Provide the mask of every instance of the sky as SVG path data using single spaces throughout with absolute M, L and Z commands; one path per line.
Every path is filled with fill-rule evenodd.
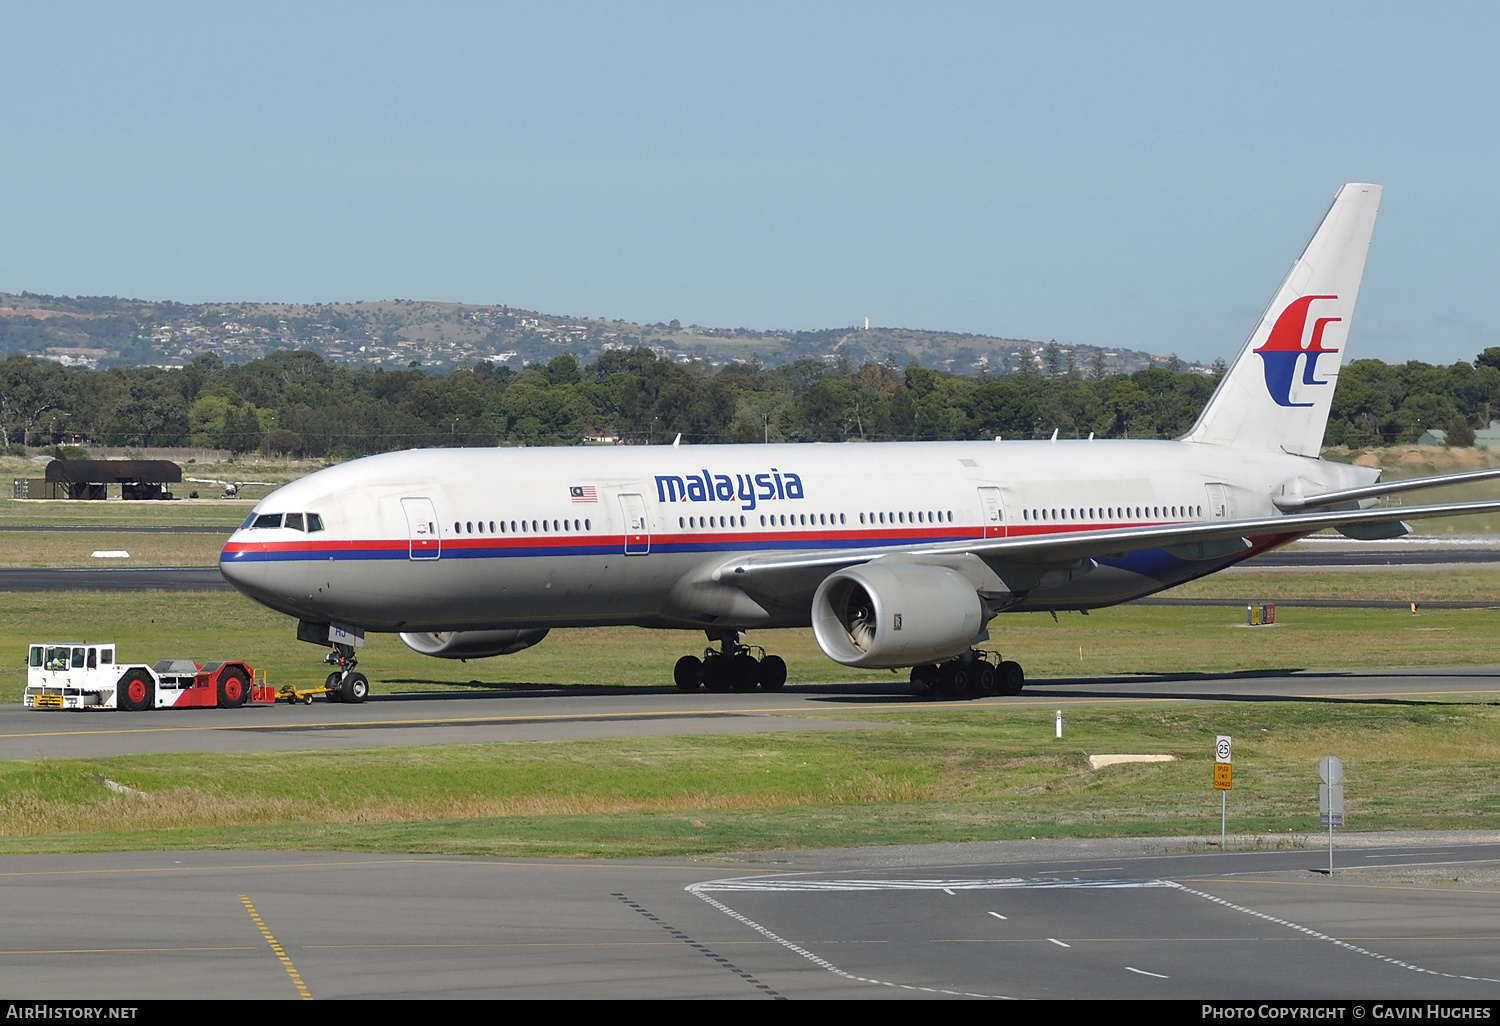
M 1350 357 L 1454 362 L 1500 342 L 1500 4 L 738 4 L 363 4 L 7 4 L 5 57 L 0 69 L 0 291 L 172 300 L 322 302 L 400 298 L 501 304 L 566 315 L 800 331 L 862 323 L 1130 348 L 1200 360 L 1233 357 L 1343 181 L 1376 181 L 1386 188 L 1350 338 Z

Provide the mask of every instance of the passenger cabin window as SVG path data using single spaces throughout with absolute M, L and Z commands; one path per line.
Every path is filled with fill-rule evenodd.
M 281 526 L 282 514 L 262 514 L 257 516 L 251 526 L 256 529 L 271 528 L 278 528 Z
M 303 517 L 302 513 L 291 513 L 285 515 L 283 527 L 287 528 L 302 531 L 304 530 Z

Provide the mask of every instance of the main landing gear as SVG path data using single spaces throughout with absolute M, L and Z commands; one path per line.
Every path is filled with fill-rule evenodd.
M 683 656 L 674 666 L 674 681 L 680 690 L 692 692 L 701 687 L 710 692 L 751 692 L 758 686 L 765 691 L 780 691 L 785 684 L 787 673 L 786 663 L 779 656 L 766 655 L 763 648 L 739 644 L 739 631 L 709 631 L 708 638 L 721 641 L 721 651 L 705 648 L 703 657 Z
M 334 642 L 332 651 L 323 658 L 325 663 L 340 667 L 337 671 L 330 673 L 325 682 L 328 701 L 355 704 L 363 703 L 369 692 L 369 682 L 366 676 L 354 671 L 357 661 L 354 647 Z
M 998 654 L 971 650 L 961 656 L 938 665 L 928 664 L 912 667 L 911 674 L 913 693 L 925 696 L 935 691 L 947 698 L 968 699 L 998 695 L 1019 695 L 1024 685 L 1024 673 L 1021 666 L 1012 660 L 1000 661 Z

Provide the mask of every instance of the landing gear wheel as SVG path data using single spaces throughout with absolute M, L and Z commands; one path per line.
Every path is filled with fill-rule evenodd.
M 978 696 L 992 696 L 1000 692 L 1000 681 L 999 674 L 995 666 L 984 660 L 976 660 L 969 665 L 970 673 L 974 683 L 974 689 Z
M 1001 694 L 1013 696 L 1021 694 L 1024 684 L 1024 673 L 1022 667 L 1016 662 L 1007 660 L 1002 662 L 998 668 Z
M 749 655 L 741 655 L 734 658 L 729 667 L 729 675 L 732 689 L 736 692 L 743 693 L 753 691 L 759 683 L 760 671 L 760 661 Z
M 369 692 L 369 681 L 362 673 L 354 673 L 349 675 L 342 689 L 342 701 L 352 704 L 359 704 L 364 702 Z
M 769 655 L 759 662 L 759 679 L 761 687 L 768 692 L 780 691 L 784 686 L 787 676 L 787 667 L 781 656 Z
M 222 708 L 238 708 L 244 705 L 248 695 L 249 683 L 241 670 L 230 668 L 219 675 L 217 694 L 217 705 Z
M 325 699 L 330 702 L 343 702 L 342 690 L 343 684 L 343 675 L 337 671 L 329 674 L 325 681 L 325 687 L 329 689 Z
M 684 692 L 695 692 L 703 685 L 704 677 L 704 664 L 699 658 L 689 655 L 685 655 L 678 660 L 674 667 L 673 675 L 676 686 Z
M 722 656 L 715 654 L 710 654 L 703 659 L 703 674 L 704 686 L 707 691 L 717 693 L 727 692 L 730 688 L 730 680 L 727 667 Z
M 970 668 L 956 659 L 945 664 L 940 668 L 939 679 L 939 688 L 945 697 L 965 699 L 974 697 L 973 679 Z
M 152 708 L 155 703 L 155 683 L 144 671 L 135 670 L 129 672 L 121 678 L 117 685 L 118 699 L 119 706 L 128 711 L 142 711 Z
M 910 679 L 913 695 L 926 696 L 933 690 L 938 678 L 938 667 L 933 664 L 923 664 L 911 668 Z

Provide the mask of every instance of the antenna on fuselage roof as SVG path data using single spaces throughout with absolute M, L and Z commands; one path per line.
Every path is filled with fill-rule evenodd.
M 681 433 L 679 432 L 674 439 L 672 446 L 674 449 L 678 447 L 682 437 Z

